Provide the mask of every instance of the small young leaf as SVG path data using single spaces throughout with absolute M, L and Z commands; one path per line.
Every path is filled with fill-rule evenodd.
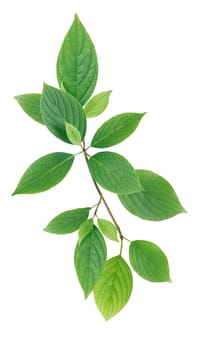
M 78 235 L 79 241 L 80 242 L 90 233 L 93 227 L 93 219 L 89 219 L 85 221 L 81 224 L 81 225 L 79 229 Z
M 86 129 L 86 118 L 83 109 L 78 100 L 77 100 L 71 95 L 53 87 L 44 84 L 43 92 L 41 98 L 41 112 L 44 122 L 49 130 L 57 137 L 63 141 L 70 143 L 72 143 L 67 136 L 66 131 L 65 122 L 69 123 L 78 129 L 81 135 L 81 139 L 83 139 L 85 135 Z
M 58 56 L 57 65 L 57 78 L 60 86 L 63 85 L 67 92 L 68 92 L 80 101 L 83 106 L 93 93 L 97 81 L 98 71 L 98 66 L 96 52 L 93 44 L 86 30 L 80 21 L 76 14 L 73 23 L 64 40 Z
M 41 94 L 33 93 L 35 94 L 27 94 L 15 96 L 15 98 L 25 113 L 29 116 L 34 120 L 42 124 L 44 124 L 44 122 L 41 115 L 40 108 L 40 104 Z
M 58 184 L 68 173 L 73 163 L 74 159 L 74 155 L 60 152 L 55 152 L 57 153 L 52 153 L 44 156 L 40 158 L 30 165 L 30 166 L 25 172 L 21 178 L 13 195 L 18 194 L 32 194 L 42 192 L 47 190 Z
M 162 177 L 150 171 L 144 170 L 136 170 L 139 177 L 141 183 L 144 189 L 144 191 L 140 193 L 135 193 L 127 195 L 120 195 L 119 198 L 121 202 L 128 211 L 137 216 L 145 220 L 158 221 L 167 219 L 185 211 L 180 202 L 174 190 L 170 184 Z
M 89 213 L 90 208 L 86 207 L 87 208 L 81 208 L 70 210 L 63 212 L 52 219 L 48 224 L 44 231 L 51 233 L 62 234 L 71 233 L 79 229 L 80 225 L 85 221 L 87 220 Z
M 92 176 L 102 187 L 112 192 L 120 194 L 130 193 L 142 191 L 143 189 L 141 185 L 138 177 L 135 171 L 130 163 L 122 156 L 116 153 L 110 152 L 99 152 L 90 158 L 88 162 L 89 169 Z
M 98 218 L 98 225 L 101 231 L 105 236 L 111 240 L 119 242 L 118 241 L 117 232 L 117 228 L 115 227 L 113 223 L 107 220 Z
M 77 244 L 75 251 L 74 261 L 77 274 L 80 284 L 84 292 L 85 297 L 86 299 L 93 289 L 96 283 L 100 277 L 103 271 L 105 264 L 107 256 L 106 245 L 103 237 L 95 225 L 94 225 L 91 231 L 82 241 Z
M 109 102 L 109 97 L 112 91 L 110 90 L 111 91 L 106 91 L 98 94 L 91 98 L 85 107 L 84 110 L 87 118 L 95 117 L 103 113 L 107 107 Z
M 79 130 L 71 124 L 66 122 L 65 123 L 67 136 L 71 143 L 75 145 L 81 145 L 81 136 Z
M 92 140 L 91 145 L 92 146 L 98 148 L 104 148 L 112 146 L 117 144 L 121 142 L 127 138 L 134 132 L 145 113 L 137 114 L 139 113 L 124 113 L 113 117 L 104 123 L 96 132 Z
M 116 256 L 107 261 L 104 271 L 94 288 L 94 295 L 97 306 L 100 311 L 106 320 L 108 320 L 118 313 L 125 306 L 129 299 L 131 294 L 133 285 L 133 281 L 132 274 L 129 267 L 125 261 L 121 256 Z
M 169 267 L 167 258 L 163 252 L 158 246 L 151 242 L 147 241 L 140 240 L 136 240 L 130 244 L 129 253 L 130 262 L 134 270 L 143 278 L 149 281 L 154 282 L 170 282 Z

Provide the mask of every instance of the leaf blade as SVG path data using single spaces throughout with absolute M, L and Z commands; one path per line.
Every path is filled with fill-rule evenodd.
M 97 148 L 105 148 L 113 146 L 123 141 L 131 135 L 136 129 L 142 118 L 146 113 L 122 113 L 111 118 L 104 123 L 102 125 L 96 132 L 92 139 L 91 146 Z
M 79 241 L 80 242 L 90 233 L 93 227 L 93 219 L 89 219 L 85 221 L 81 224 L 81 225 L 79 229 L 78 235 Z
M 71 124 L 66 122 L 65 123 L 67 136 L 70 141 L 73 145 L 77 145 L 80 146 L 81 144 L 81 135 L 78 129 Z
M 81 135 L 81 139 L 83 139 L 85 135 L 86 131 L 86 118 L 82 107 L 78 101 L 74 97 L 69 94 L 51 86 L 44 84 L 44 86 L 41 98 L 41 112 L 44 122 L 49 130 L 53 134 L 64 142 L 71 143 L 67 136 L 66 131 L 65 122 L 72 124 L 76 128 L 78 129 Z
M 87 208 L 80 208 L 66 211 L 61 213 L 52 219 L 44 229 L 44 231 L 48 232 L 49 233 L 64 234 L 71 233 L 79 229 L 80 225 L 85 221 L 87 220 L 89 213 L 90 207 L 85 207 Z
M 136 240 L 131 243 L 129 249 L 129 256 L 130 262 L 132 266 L 136 273 L 137 273 L 143 278 L 151 282 L 171 282 L 169 271 L 169 267 L 168 260 L 166 256 L 162 250 L 155 244 L 151 242 L 147 241 L 140 240 Z
M 93 178 L 105 189 L 115 193 L 131 193 L 137 191 L 142 191 L 142 187 L 135 171 L 131 164 L 122 156 L 116 153 L 112 152 L 100 152 L 89 158 L 88 164 L 89 170 Z
M 13 195 L 18 194 L 32 194 L 42 192 L 47 190 L 58 184 L 67 174 L 71 168 L 74 160 L 74 155 L 68 153 L 58 152 L 54 152 L 56 153 L 51 153 L 44 156 L 32 163 L 24 173 L 21 178 L 13 194 Z
M 109 98 L 112 91 L 110 89 L 109 91 L 105 91 L 98 94 L 91 98 L 86 105 L 84 109 L 86 117 L 89 118 L 95 117 L 98 116 L 104 112 L 107 107 L 109 103 Z
M 96 85 L 98 74 L 98 65 L 96 52 L 92 41 L 90 37 L 77 15 L 75 15 L 72 25 L 63 41 L 58 57 L 57 62 L 57 79 L 60 86 L 63 85 L 68 92 L 80 101 L 83 106 L 92 94 Z
M 137 216 L 145 220 L 155 221 L 159 221 L 167 219 L 181 213 L 185 213 L 185 209 L 182 206 L 173 188 L 165 179 L 158 175 L 150 171 L 144 170 L 136 170 L 137 173 L 140 179 L 140 181 L 144 189 L 144 191 L 140 193 L 125 195 L 120 195 L 119 198 L 121 202 L 128 211 Z
M 41 115 L 40 108 L 40 104 L 41 94 L 34 93 L 32 94 L 27 94 L 15 96 L 16 101 L 17 101 L 25 113 L 29 116 L 34 120 L 41 124 L 44 124 L 44 122 Z
M 121 311 L 123 307 L 127 304 L 131 294 L 133 286 L 133 281 L 132 274 L 129 267 L 125 261 L 121 256 L 115 256 L 107 261 L 103 273 L 95 286 L 94 291 L 94 296 L 96 304 L 99 310 L 105 319 L 108 320 L 114 316 Z
M 113 241 L 114 241 L 118 242 L 118 238 L 117 236 L 118 234 L 117 229 L 112 222 L 109 221 L 105 219 L 98 218 L 98 226 L 103 234 L 108 238 Z
M 95 225 L 94 225 L 90 233 L 80 242 L 76 245 L 74 260 L 76 272 L 81 286 L 84 292 L 85 298 L 87 298 L 93 289 L 96 283 L 100 277 L 103 271 L 105 264 L 107 255 L 106 246 L 105 242 L 103 237 Z

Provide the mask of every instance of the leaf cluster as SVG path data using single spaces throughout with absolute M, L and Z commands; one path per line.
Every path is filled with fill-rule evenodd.
M 57 138 L 70 145 L 80 147 L 80 152 L 74 153 L 56 152 L 45 155 L 32 163 L 23 174 L 13 194 L 33 194 L 48 190 L 64 179 L 72 167 L 77 154 L 83 154 L 99 197 L 97 203 L 83 208 L 67 210 L 57 215 L 49 222 L 44 230 L 50 233 L 63 235 L 78 231 L 78 240 L 75 248 L 74 261 L 77 276 L 84 293 L 86 299 L 93 290 L 96 305 L 106 320 L 114 316 L 125 306 L 129 299 L 133 288 L 133 277 L 131 269 L 127 263 L 122 256 L 123 241 L 129 241 L 129 259 L 132 270 L 146 280 L 153 282 L 161 282 L 170 281 L 169 264 L 166 256 L 160 248 L 152 242 L 141 240 L 130 240 L 124 236 L 104 196 L 101 188 L 116 194 L 123 206 L 131 213 L 144 220 L 159 221 L 167 219 L 185 211 L 180 202 L 172 186 L 162 177 L 148 170 L 135 169 L 125 157 L 112 151 L 102 150 L 90 156 L 88 152 L 88 148 L 99 149 L 106 149 L 122 142 L 134 133 L 145 114 L 129 112 L 115 115 L 102 124 L 95 133 L 89 146 L 85 146 L 85 138 L 88 120 L 103 113 L 108 105 L 112 90 L 107 90 L 92 96 L 98 77 L 98 62 L 95 47 L 89 35 L 76 14 L 74 20 L 64 39 L 58 56 L 56 69 L 59 88 L 44 84 L 42 93 L 33 93 L 14 97 L 27 115 L 37 122 L 43 125 Z M 107 258 L 106 239 L 120 243 L 120 253 L 113 257 Z M 106 206 L 110 219 L 99 216 L 100 205 Z

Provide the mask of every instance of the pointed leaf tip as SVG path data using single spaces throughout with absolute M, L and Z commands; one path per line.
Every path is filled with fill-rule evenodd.
M 98 129 L 93 137 L 91 144 L 91 146 L 95 147 L 96 148 L 105 148 L 113 146 L 125 140 L 126 139 L 135 131 L 139 124 L 145 113 L 122 113 L 111 118 L 102 124 L 102 126 Z
M 14 98 L 18 103 L 25 113 L 35 121 L 41 124 L 44 124 L 44 122 L 41 115 L 40 106 L 41 94 L 37 93 L 31 93 L 27 94 L 26 94 L 15 96 Z
M 150 171 L 146 170 L 136 170 L 136 172 L 144 189 L 144 191 L 127 195 L 120 195 L 119 198 L 121 202 L 128 211 L 137 216 L 145 220 L 155 221 L 159 221 L 167 219 L 182 213 L 186 212 L 182 206 L 178 198 L 176 193 L 171 185 L 162 177 Z
M 30 165 L 28 169 L 24 173 L 19 182 L 13 194 L 32 194 L 42 192 L 47 190 L 58 184 L 67 174 L 70 170 L 74 160 L 74 155 L 68 153 L 60 152 L 54 152 L 56 153 L 51 153 L 44 156 L 38 159 Z
M 81 21 L 80 20 L 78 14 L 77 13 L 74 15 L 74 19 Z
M 62 80 L 66 91 L 68 92 L 80 101 L 81 105 L 84 105 L 93 93 L 97 81 L 98 71 L 98 66 L 97 57 L 96 53 L 95 48 L 91 39 L 85 28 L 81 22 L 77 14 L 75 14 L 73 22 L 68 32 L 65 37 L 60 50 L 57 61 L 57 79 L 60 87 L 62 82 Z
M 46 232 L 58 234 L 64 234 L 71 233 L 77 231 L 83 222 L 87 220 L 89 213 L 90 208 L 86 207 L 87 208 L 79 208 L 71 210 L 66 211 L 61 213 L 52 219 L 44 229 Z

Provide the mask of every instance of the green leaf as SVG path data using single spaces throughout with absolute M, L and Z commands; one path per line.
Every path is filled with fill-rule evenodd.
M 110 152 L 99 152 L 90 158 L 88 162 L 89 169 L 92 176 L 102 187 L 112 192 L 120 194 L 138 192 L 143 190 L 137 175 L 131 164 L 122 156 L 116 153 Z
M 107 254 L 105 242 L 103 237 L 95 225 L 94 225 L 91 231 L 82 241 L 77 244 L 75 251 L 74 261 L 77 274 L 80 284 L 84 292 L 85 297 L 86 299 L 93 289 L 96 283 L 100 277 L 103 271 L 105 265 Z
M 87 104 L 84 109 L 85 113 L 87 118 L 95 117 L 103 113 L 107 107 L 109 102 L 109 97 L 112 91 L 110 90 L 111 91 L 106 91 L 98 94 L 93 97 L 92 98 Z
M 141 183 L 145 191 L 140 193 L 135 193 L 127 195 L 120 195 L 119 198 L 121 202 L 128 211 L 137 216 L 145 220 L 158 221 L 167 219 L 185 211 L 180 202 L 174 190 L 170 184 L 162 177 L 150 171 L 144 170 L 136 170 Z
M 44 231 L 51 233 L 62 234 L 71 233 L 79 229 L 80 225 L 85 221 L 87 220 L 89 213 L 90 208 L 86 207 L 87 208 L 81 208 L 70 210 L 63 212 L 52 219 L 48 224 Z
M 167 258 L 161 249 L 155 244 L 151 242 L 142 240 L 137 240 L 130 243 L 129 254 L 130 262 L 134 270 L 143 278 L 149 281 L 154 282 L 170 282 L 169 267 Z
M 79 229 L 78 235 L 79 241 L 80 242 L 90 233 L 93 227 L 93 219 L 89 219 L 85 221 L 81 224 L 81 225 Z
M 93 44 L 86 30 L 80 21 L 76 14 L 73 23 L 64 40 L 59 53 L 57 63 L 57 77 L 59 85 L 65 87 L 66 91 L 68 92 L 80 101 L 83 106 L 92 94 L 96 85 L 98 73 L 98 65 L 96 52 Z
M 15 96 L 15 98 L 25 113 L 29 116 L 34 120 L 42 124 L 44 124 L 44 122 L 41 115 L 40 108 L 40 104 L 41 94 L 33 93 L 35 94 L 27 94 Z
M 102 219 L 98 218 L 98 225 L 101 231 L 105 236 L 111 240 L 119 242 L 118 241 L 117 232 L 117 228 L 115 227 L 113 223 L 105 219 Z
M 81 135 L 78 129 L 71 124 L 66 122 L 66 124 L 65 122 L 67 136 L 71 143 L 75 145 L 79 145 L 80 147 L 81 143 Z
M 92 140 L 91 145 L 92 146 L 98 148 L 104 148 L 112 146 L 117 144 L 121 142 L 130 136 L 136 129 L 138 125 L 145 113 L 137 114 L 139 113 L 124 113 L 113 117 L 104 123 L 96 132 Z
M 74 159 L 74 155 L 60 152 L 48 154 L 40 158 L 31 164 L 29 168 L 25 172 L 21 178 L 13 195 L 18 194 L 32 194 L 42 192 L 47 190 L 58 184 L 68 173 L 73 163 Z
M 81 139 L 83 139 L 85 135 L 86 129 L 86 118 L 82 107 L 78 101 L 74 97 L 69 94 L 50 86 L 44 84 L 43 92 L 41 99 L 41 113 L 44 121 L 48 129 L 57 137 L 63 141 L 70 143 L 72 143 L 67 136 L 66 131 L 65 122 L 69 123 L 78 129 L 81 135 Z
M 94 291 L 95 302 L 96 302 L 98 308 L 106 320 L 108 320 L 118 313 L 125 306 L 129 299 L 132 291 L 133 283 L 132 275 L 131 271 L 129 267 L 125 261 L 121 256 L 116 256 L 107 261 L 104 271 L 99 280 L 95 286 Z

